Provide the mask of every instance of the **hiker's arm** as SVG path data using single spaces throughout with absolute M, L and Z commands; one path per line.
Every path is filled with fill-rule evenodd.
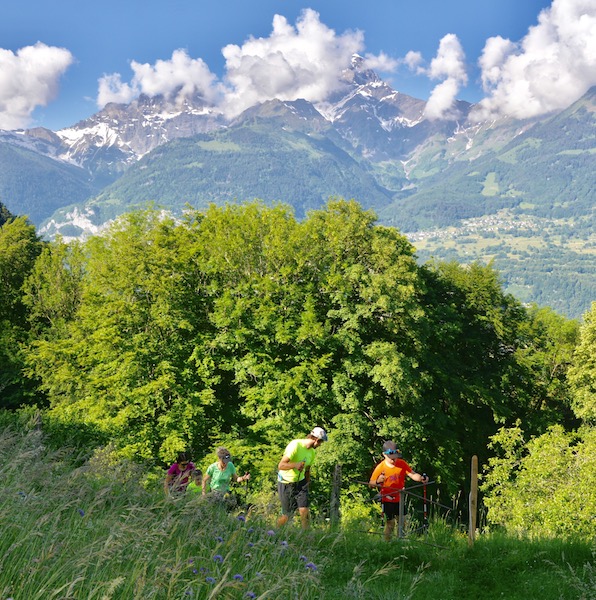
M 385 475 L 380 467 L 376 467 L 371 476 L 369 483 L 369 487 L 377 487 L 383 483 L 385 479 Z
M 211 478 L 210 475 L 206 474 L 205 474 L 203 478 L 202 485 L 202 493 L 205 494 L 206 494 L 208 484 Z
M 278 470 L 286 470 L 297 469 L 298 471 L 302 471 L 305 465 L 304 461 L 298 462 L 293 462 L 287 455 L 283 455 L 281 460 L 278 465 Z

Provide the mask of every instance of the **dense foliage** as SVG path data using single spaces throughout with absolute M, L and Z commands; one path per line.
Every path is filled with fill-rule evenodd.
M 14 217 L 0 204 L 0 213 L 6 220 L 0 227 L 0 363 L 2 367 L 0 371 L 0 387 L 1 407 L 6 408 L 15 408 L 33 392 L 31 381 L 26 380 L 22 374 L 24 363 L 23 345 L 29 340 L 29 325 L 27 319 L 27 310 L 23 300 L 22 286 L 25 279 L 33 267 L 42 249 L 42 243 L 35 232 L 35 228 L 23 217 Z
M 471 455 L 478 455 L 482 463 L 495 456 L 488 442 L 500 429 L 522 423 L 527 438 L 551 434 L 557 423 L 571 432 L 589 413 L 581 392 L 593 384 L 589 359 L 575 364 L 576 374 L 570 385 L 567 376 L 577 342 L 578 326 L 546 309 L 527 309 L 503 290 L 498 275 L 490 265 L 446 263 L 419 266 L 410 243 L 394 229 L 376 225 L 375 216 L 355 203 L 337 200 L 299 222 L 285 205 L 267 208 L 259 203 L 193 210 L 180 222 L 152 210 L 127 214 L 105 233 L 83 244 L 39 243 L 24 221 L 8 222 L 2 229 L 7 243 L 0 246 L 0 266 L 21 259 L 20 279 L 6 285 L 6 322 L 18 323 L 20 334 L 7 328 L 1 351 L 18 350 L 17 393 L 22 404 L 49 404 L 42 414 L 43 427 L 60 441 L 92 447 L 110 440 L 121 456 L 164 466 L 182 449 L 190 448 L 199 462 L 208 461 L 216 443 L 228 444 L 241 468 L 251 471 L 253 490 L 270 491 L 276 466 L 285 443 L 319 423 L 330 430 L 330 441 L 318 453 L 318 475 L 313 493 L 327 496 L 332 466 L 343 464 L 344 486 L 353 498 L 368 499 L 368 490 L 356 482 L 368 476 L 384 439 L 395 438 L 414 468 L 431 473 L 443 490 L 453 494 L 465 487 Z M 589 356 L 592 319 L 587 319 L 579 349 Z M 15 397 L 2 394 L 3 407 L 16 406 Z
M 523 535 L 569 537 L 580 535 L 592 539 L 596 533 L 594 518 L 596 511 L 596 431 L 594 425 L 596 421 L 596 372 L 595 368 L 596 344 L 595 328 L 596 304 L 594 302 L 579 332 L 579 340 L 574 349 L 572 362 L 566 370 L 568 384 L 572 397 L 572 408 L 581 425 L 578 429 L 565 428 L 561 425 L 552 426 L 545 434 L 528 439 L 519 423 L 515 427 L 502 429 L 492 438 L 491 445 L 496 454 L 490 459 L 484 483 L 487 496 L 485 500 L 491 521 Z M 561 345 L 557 353 L 557 369 L 565 359 Z

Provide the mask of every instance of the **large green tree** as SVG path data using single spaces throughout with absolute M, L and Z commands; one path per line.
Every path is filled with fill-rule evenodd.
M 493 452 L 485 471 L 482 487 L 485 494 L 484 503 L 488 509 L 488 521 L 491 526 L 499 526 L 516 535 L 531 537 L 557 537 L 561 538 L 581 536 L 593 541 L 596 531 L 594 516 L 596 509 L 596 495 L 594 491 L 596 484 L 596 428 L 584 426 L 576 432 L 569 432 L 559 425 L 553 426 L 544 434 L 528 439 L 519 425 L 515 427 L 502 429 L 492 438 L 491 445 Z
M 330 428 L 332 442 L 321 449 L 318 462 L 324 469 L 339 461 L 357 479 L 369 474 L 383 439 L 394 438 L 417 468 L 434 474 L 454 491 L 465 480 L 469 455 L 481 452 L 499 425 L 530 416 L 532 395 L 515 393 L 524 372 L 517 359 L 527 314 L 518 302 L 502 291 L 498 276 L 491 266 L 445 264 L 420 268 L 412 245 L 397 230 L 376 225 L 375 216 L 355 203 L 332 199 L 324 210 L 313 211 L 301 222 L 283 205 L 268 208 L 258 202 L 190 211 L 181 223 L 150 210 L 123 216 L 105 234 L 69 249 L 59 242 L 42 255 L 27 285 L 27 299 L 32 323 L 40 333 L 29 354 L 29 363 L 51 403 L 51 417 L 98 428 L 115 440 L 122 453 L 167 461 L 179 450 L 191 446 L 199 459 L 222 440 L 235 446 L 268 482 L 283 445 L 294 436 L 303 435 L 316 423 Z
M 580 330 L 580 339 L 573 358 L 573 364 L 569 371 L 569 381 L 573 395 L 573 408 L 577 416 L 589 424 L 596 425 L 596 302 L 593 302 L 591 308 L 584 316 L 584 320 Z
M 563 367 L 567 375 L 566 396 L 570 392 L 572 396 L 571 406 L 577 419 L 578 429 L 565 429 L 561 424 L 552 426 L 542 435 L 527 434 L 520 421 L 513 427 L 501 429 L 492 439 L 490 446 L 493 453 L 486 466 L 483 487 L 489 522 L 521 535 L 562 537 L 580 535 L 592 540 L 596 534 L 594 518 L 596 511 L 596 468 L 596 374 L 594 358 L 596 351 L 595 321 L 596 303 L 589 310 L 579 330 L 579 341 L 570 356 L 570 339 L 576 339 L 577 327 L 565 327 L 558 318 L 543 312 L 541 322 L 555 328 L 557 334 L 550 339 L 567 340 L 555 351 L 554 347 L 547 349 L 540 361 L 532 363 L 548 367 L 551 374 Z M 544 388 L 545 397 L 558 395 L 561 384 L 556 381 L 554 392 Z M 539 385 L 552 382 L 554 378 L 536 377 Z M 534 339 L 543 345 L 546 338 L 538 334 Z
M 33 383 L 25 377 L 22 348 L 29 338 L 29 330 L 27 318 L 27 308 L 23 302 L 22 286 L 27 275 L 31 270 L 42 248 L 42 243 L 36 234 L 34 226 L 29 223 L 25 217 L 13 217 L 9 215 L 0 227 L 0 400 L 0 408 L 15 408 L 30 399 L 34 389 Z
M 201 373 L 189 364 L 196 338 L 205 322 L 204 285 L 192 267 L 192 258 L 187 255 L 188 229 L 169 219 L 161 219 L 159 213 L 148 211 L 130 214 L 117 223 L 106 235 L 93 238 L 84 246 L 84 276 L 79 285 L 76 278 L 64 278 L 64 263 L 48 273 L 53 281 L 31 280 L 30 295 L 33 315 L 61 314 L 74 311 L 66 322 L 55 324 L 45 338 L 37 340 L 30 355 L 30 364 L 42 381 L 42 388 L 50 397 L 53 416 L 72 422 L 80 421 L 99 428 L 118 441 L 126 454 L 149 458 L 157 452 L 164 458 L 185 447 L 191 439 L 205 434 L 208 424 L 214 417 L 206 418 L 202 407 L 215 403 L 212 394 L 201 381 Z M 65 303 L 64 289 L 75 289 L 80 298 L 78 305 Z

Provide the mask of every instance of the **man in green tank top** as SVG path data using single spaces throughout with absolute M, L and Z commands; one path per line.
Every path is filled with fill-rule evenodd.
M 310 470 L 315 458 L 315 450 L 327 439 L 327 434 L 323 428 L 315 427 L 305 439 L 296 439 L 288 443 L 278 467 L 278 492 L 282 509 L 282 514 L 278 520 L 278 526 L 285 525 L 297 509 L 300 515 L 302 528 L 307 529 L 309 525 L 309 510 L 308 487 L 310 479 Z

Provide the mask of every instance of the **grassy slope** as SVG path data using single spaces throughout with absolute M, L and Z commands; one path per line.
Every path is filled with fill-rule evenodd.
M 293 205 L 298 216 L 303 217 L 308 210 L 319 208 L 330 196 L 355 197 L 368 207 L 382 206 L 390 201 L 388 192 L 376 185 L 372 176 L 346 153 L 325 137 L 303 134 L 296 131 L 280 131 L 265 123 L 236 127 L 206 135 L 178 140 L 158 149 L 143 159 L 110 187 L 106 188 L 93 202 L 106 217 L 110 217 L 152 200 L 159 204 L 180 210 L 187 202 L 196 207 L 206 207 L 210 202 L 243 201 L 259 198 L 267 202 L 282 201 Z
M 589 544 L 580 540 L 522 541 L 495 534 L 482 534 L 474 546 L 469 549 L 466 536 L 440 522 L 432 523 L 428 536 L 384 543 L 370 523 L 352 523 L 352 528 L 333 530 L 317 522 L 306 535 L 293 525 L 279 531 L 274 527 L 277 505 L 262 505 L 247 516 L 223 510 L 218 504 L 204 498 L 163 498 L 160 470 L 153 479 L 132 465 L 113 462 L 109 452 L 73 467 L 71 452 L 48 452 L 38 431 L 25 436 L 5 431 L 0 433 L 0 511 L 3 532 L 0 538 L 0 598 L 19 600 L 55 598 L 125 598 L 225 598 L 326 599 L 349 598 L 438 600 L 492 598 L 552 600 L 594 598 L 593 555 Z M 141 480 L 149 482 L 148 490 L 138 485 Z

